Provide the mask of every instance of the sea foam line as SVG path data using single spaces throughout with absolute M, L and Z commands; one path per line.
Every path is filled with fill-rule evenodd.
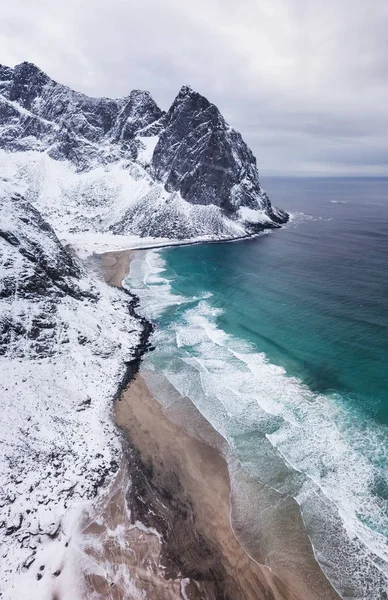
M 375 529 L 388 531 L 388 522 L 379 499 L 372 494 L 375 471 L 367 456 L 352 448 L 346 438 L 346 426 L 339 430 L 337 423 L 345 423 L 347 415 L 333 398 L 314 394 L 296 378 L 288 377 L 284 369 L 270 363 L 264 355 L 256 352 L 247 342 L 233 338 L 217 327 L 217 317 L 222 313 L 207 301 L 174 295 L 168 278 L 161 276 L 166 269 L 166 263 L 155 250 L 140 264 L 141 280 L 138 291 L 145 313 L 154 318 L 162 314 L 164 309 L 185 302 L 188 306 L 179 323 L 174 323 L 173 330 L 159 328 L 155 336 L 158 350 L 147 359 L 147 363 L 158 363 L 163 353 L 169 356 L 168 367 L 163 369 L 165 376 L 182 395 L 189 395 L 193 402 L 216 429 L 220 428 L 216 415 L 206 407 L 214 397 L 223 406 L 226 416 L 234 425 L 244 417 L 244 411 L 252 410 L 253 402 L 266 415 L 275 419 L 272 430 L 265 433 L 265 437 L 289 468 L 304 475 L 304 483 L 293 493 L 307 520 L 311 507 L 321 492 L 336 508 L 337 514 L 346 530 L 349 539 L 355 539 L 353 550 L 361 562 L 368 554 L 371 565 L 385 571 L 388 560 L 387 537 Z M 188 367 L 183 373 L 171 366 L 174 358 Z M 227 437 L 231 425 L 223 423 L 220 434 Z M 316 558 L 323 560 L 325 552 L 321 542 Z M 360 582 L 357 598 L 361 598 L 365 586 Z M 198 373 L 200 386 L 195 384 L 195 369 Z M 159 298 L 155 307 L 155 294 Z M 383 438 L 388 439 L 385 431 Z

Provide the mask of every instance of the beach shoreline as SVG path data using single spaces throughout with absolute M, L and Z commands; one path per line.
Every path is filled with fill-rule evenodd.
M 128 274 L 130 267 L 130 263 L 135 251 L 130 249 L 128 250 L 108 252 L 101 255 L 101 264 L 105 282 L 114 287 L 123 288 L 122 283 Z
M 287 585 L 259 560 L 265 563 L 265 556 L 250 556 L 237 537 L 232 525 L 231 485 L 226 457 L 226 442 L 211 426 L 187 398 L 166 412 L 153 396 L 147 385 L 147 373 L 136 375 L 115 400 L 114 415 L 116 423 L 124 433 L 126 451 L 121 471 L 126 479 L 126 490 L 121 500 L 131 517 L 126 516 L 126 524 L 130 523 L 132 554 L 137 555 L 137 545 L 144 545 L 144 536 L 152 538 L 152 551 L 148 550 L 138 565 L 131 557 L 130 564 L 132 583 L 151 598 L 173 598 L 243 600 L 310 600 L 314 597 L 326 600 L 338 598 L 316 564 L 315 575 L 322 586 L 322 593 L 310 595 L 309 584 L 305 587 L 300 577 L 293 586 L 292 572 Z M 121 288 L 135 251 L 105 253 L 101 258 L 105 282 Z M 108 598 L 125 598 L 123 582 L 116 589 L 116 596 L 110 588 Z M 115 552 L 117 556 L 123 557 L 123 546 Z M 139 539 L 133 533 L 138 525 Z
M 268 569 L 260 565 L 247 554 L 235 535 L 230 522 L 230 486 L 227 463 L 217 448 L 225 442 L 189 402 L 183 411 L 178 412 L 174 410 L 168 418 L 150 392 L 143 376 L 139 374 L 116 402 L 115 409 L 116 422 L 124 431 L 135 456 L 130 467 L 130 474 L 133 484 L 128 499 L 130 510 L 134 520 L 143 523 L 148 528 L 157 530 L 161 536 L 161 560 L 168 578 L 190 580 L 192 587 L 200 590 L 193 598 L 214 598 L 258 600 L 297 600 L 297 596 L 293 593 Z M 196 431 L 191 435 L 182 427 L 188 418 L 196 422 Z

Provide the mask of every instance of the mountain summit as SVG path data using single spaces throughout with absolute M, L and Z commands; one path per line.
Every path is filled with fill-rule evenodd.
M 228 125 L 216 106 L 188 86 L 182 87 L 167 113 L 161 110 L 147 91 L 135 90 L 122 99 L 92 98 L 56 82 L 34 65 L 25 61 L 13 68 L 0 65 L 0 148 L 7 151 L 0 160 L 3 171 L 14 177 L 26 199 L 33 202 L 55 228 L 77 232 L 89 231 L 184 239 L 201 238 L 220 239 L 241 237 L 285 223 L 289 216 L 283 211 L 274 208 L 260 185 L 256 160 L 239 133 Z

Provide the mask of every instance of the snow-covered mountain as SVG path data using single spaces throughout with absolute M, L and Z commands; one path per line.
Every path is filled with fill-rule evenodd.
M 79 597 L 72 590 L 72 560 L 69 556 L 69 540 L 72 534 L 72 506 L 81 510 L 118 468 L 121 457 L 121 440 L 110 414 L 112 401 L 125 372 L 125 364 L 136 359 L 144 349 L 144 322 L 134 314 L 135 299 L 129 294 L 108 286 L 64 249 L 53 230 L 30 203 L 13 191 L 13 184 L 0 179 L 0 436 L 0 598 L 53 599 L 53 590 L 65 584 L 67 597 Z M 56 577 L 67 564 L 61 583 Z
M 25 62 L 13 68 L 0 66 L 0 428 L 0 597 L 41 599 L 82 597 L 72 590 L 72 560 L 70 540 L 77 518 L 72 519 L 72 508 L 81 506 L 80 511 L 117 469 L 121 456 L 120 438 L 110 416 L 111 401 L 126 370 L 144 352 L 149 325 L 135 314 L 135 300 L 130 293 L 111 288 L 62 243 L 79 240 L 84 249 L 93 245 L 92 239 L 108 240 L 112 249 L 125 246 L 122 236 L 137 236 L 136 245 L 236 238 L 279 226 L 289 218 L 285 212 L 274 208 L 260 186 L 255 158 L 238 133 L 228 126 L 216 107 L 188 87 L 183 87 L 167 113 L 160 110 L 148 92 L 134 91 L 124 99 L 90 98 L 57 83 L 32 64 Z
M 274 208 L 260 185 L 256 160 L 240 135 L 228 125 L 216 107 L 189 87 L 183 86 L 167 114 L 160 110 L 148 92 L 135 90 L 123 99 L 91 98 L 55 82 L 33 64 L 23 63 L 13 68 L 0 66 L 0 170 L 59 232 L 102 232 L 181 239 L 203 238 L 210 239 L 235 238 L 278 226 L 289 218 L 285 212 Z

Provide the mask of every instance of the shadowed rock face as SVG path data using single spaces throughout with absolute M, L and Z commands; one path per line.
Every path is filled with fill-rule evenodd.
M 256 160 L 252 153 L 242 139 L 241 135 L 228 126 L 218 109 L 205 98 L 184 85 L 173 103 L 165 118 L 166 125 L 161 134 L 153 156 L 153 164 L 157 178 L 165 182 L 166 188 L 170 191 L 180 191 L 183 197 L 192 203 L 206 205 L 213 204 L 231 212 L 240 206 L 257 208 L 257 198 L 261 193 Z M 262 206 L 270 206 L 269 200 L 265 199 Z
M 62 299 L 68 296 L 77 300 L 96 300 L 96 295 L 79 287 L 81 271 L 68 252 L 63 248 L 54 232 L 37 211 L 18 194 L 8 195 L 3 192 L 0 196 L 0 248 L 2 260 L 0 270 L 0 355 L 10 351 L 17 356 L 23 356 L 27 346 L 31 356 L 50 356 L 54 351 L 58 325 L 57 308 Z
M 132 198 L 133 190 L 128 191 L 128 209 L 118 221 L 108 227 L 109 231 L 176 238 L 185 237 L 212 236 L 216 239 L 239 237 L 277 226 L 289 220 L 287 213 L 272 207 L 269 199 L 260 185 L 256 159 L 239 134 L 227 124 L 216 106 L 186 85 L 182 88 L 166 114 L 159 108 L 148 92 L 135 90 L 123 99 L 91 98 L 54 81 L 34 65 L 26 62 L 11 68 L 0 65 L 0 148 L 12 151 L 35 150 L 48 153 L 53 159 L 70 161 L 78 171 L 89 171 L 99 166 L 124 161 L 141 167 L 136 180 L 147 180 L 147 189 L 142 197 Z

